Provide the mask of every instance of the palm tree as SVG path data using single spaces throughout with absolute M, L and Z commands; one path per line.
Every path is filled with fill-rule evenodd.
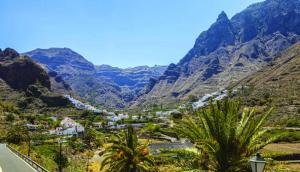
M 256 115 L 255 109 L 244 108 L 242 111 L 239 101 L 226 100 L 222 102 L 211 103 L 207 109 L 199 110 L 195 113 L 195 118 L 190 117 L 184 118 L 175 129 L 178 133 L 185 137 L 190 139 L 194 143 L 196 147 L 203 155 L 208 156 L 209 162 L 209 169 L 219 172 L 223 172 L 242 171 L 248 168 L 247 166 L 247 162 L 250 156 L 274 140 L 275 138 L 267 139 L 263 137 L 267 130 L 261 129 L 269 115 L 271 114 L 272 108 L 266 112 L 260 115 Z
M 103 158 L 104 158 L 102 162 L 101 171 L 118 172 L 139 172 L 156 171 L 154 167 L 154 163 L 149 154 L 149 149 L 148 151 L 147 145 L 143 145 L 139 144 L 136 133 L 133 127 L 128 127 L 127 131 L 124 131 L 123 135 L 118 135 L 111 143 L 112 145 L 104 151 Z

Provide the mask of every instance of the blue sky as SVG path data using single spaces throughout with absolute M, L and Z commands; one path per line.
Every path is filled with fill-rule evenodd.
M 177 63 L 187 52 L 193 45 L 195 40 L 200 33 L 208 28 L 216 19 L 219 13 L 223 10 L 231 17 L 253 3 L 262 0 L 1 0 L 0 20 L 1 24 L 0 29 L 0 48 L 11 47 L 21 52 L 25 52 L 37 48 L 62 47 L 68 47 L 81 54 L 95 64 L 107 64 L 120 67 L 131 67 L 141 65 L 167 65 L 170 63 Z

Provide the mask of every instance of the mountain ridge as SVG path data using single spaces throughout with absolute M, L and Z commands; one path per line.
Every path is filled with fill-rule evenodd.
M 175 103 L 179 100 L 185 100 L 190 95 L 202 96 L 206 93 L 217 91 L 257 71 L 267 64 L 280 52 L 291 46 L 299 40 L 300 28 L 300 1 L 296 0 L 269 0 L 262 2 L 253 4 L 241 12 L 236 14 L 229 20 L 225 12 L 221 12 L 216 21 L 207 31 L 202 32 L 196 40 L 192 49 L 176 64 L 170 64 L 164 74 L 157 80 L 150 84 L 149 89 L 135 102 L 135 106 L 164 102 Z
M 94 65 L 79 54 L 68 48 L 51 48 L 47 49 L 37 49 L 23 54 L 30 56 L 34 60 L 47 68 L 47 70 L 56 72 L 67 83 L 78 96 L 87 100 L 96 105 L 99 105 L 108 108 L 123 108 L 129 104 L 133 100 L 140 95 L 140 92 L 144 87 L 149 82 L 150 78 L 157 78 L 162 74 L 166 67 L 164 66 L 155 66 L 151 67 L 147 66 L 141 66 L 126 68 L 113 67 L 109 65 Z

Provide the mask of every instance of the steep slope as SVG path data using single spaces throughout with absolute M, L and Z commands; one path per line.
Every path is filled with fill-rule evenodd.
M 76 94 L 94 104 L 109 108 L 114 107 L 123 108 L 138 96 L 145 85 L 149 83 L 150 78 L 157 78 L 165 71 L 166 67 L 164 66 L 156 66 L 152 67 L 144 66 L 123 69 L 106 65 L 95 66 L 89 62 L 82 56 L 68 48 L 51 48 L 49 49 L 38 49 L 25 53 L 35 60 L 37 62 L 45 66 L 48 71 L 57 73 L 72 89 Z
M 102 65 L 100 66 L 96 66 L 96 76 L 104 77 L 111 80 L 119 86 L 122 87 L 126 87 L 129 89 L 133 89 L 133 90 L 137 89 L 141 89 L 148 83 L 150 78 L 158 78 L 166 70 L 166 66 L 157 66 L 151 67 L 145 66 L 141 66 L 130 68 L 120 69 L 122 68 L 113 67 L 106 65 Z
M 25 111 L 33 110 L 36 111 L 41 110 L 41 108 L 52 107 L 64 107 L 69 105 L 69 101 L 61 95 L 55 93 L 56 86 L 52 87 L 51 82 L 51 78 L 43 68 L 39 65 L 32 61 L 29 57 L 20 55 L 13 49 L 8 48 L 4 50 L 5 51 L 0 50 L 0 99 L 3 101 L 7 101 L 12 102 Z M 58 82 L 57 82 L 55 84 L 61 88 L 65 87 Z
M 68 48 L 51 48 L 47 49 L 36 49 L 32 51 L 25 53 L 25 54 L 29 56 L 37 62 L 46 66 L 48 70 L 57 72 L 65 78 L 76 75 L 81 74 L 89 74 L 95 72 L 95 70 L 93 64 L 88 61 L 82 56 Z
M 185 99 L 190 95 L 202 96 L 206 93 L 213 92 L 226 87 L 231 83 L 235 82 L 257 71 L 271 61 L 276 54 L 289 47 L 299 40 L 300 28 L 300 0 L 267 0 L 267 1 L 249 6 L 248 8 L 229 19 L 226 14 L 222 12 L 215 23 L 206 31 L 202 32 L 196 41 L 194 46 L 180 62 L 176 64 L 171 64 L 162 76 L 157 80 L 153 80 L 139 99 L 135 105 L 158 103 L 173 103 L 179 100 Z
M 300 120 L 300 55 L 300 42 L 281 53 L 269 64 L 261 70 L 237 83 L 237 84 L 231 88 L 239 88 L 240 92 L 240 96 L 245 100 L 242 102 L 248 102 L 252 106 L 267 106 L 267 105 L 275 107 L 275 114 L 272 118 L 279 121 L 273 121 L 273 123 L 277 123 L 281 122 L 284 123 L 284 120 L 291 119 L 295 119 Z

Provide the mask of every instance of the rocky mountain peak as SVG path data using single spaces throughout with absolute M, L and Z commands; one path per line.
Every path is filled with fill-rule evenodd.
M 59 74 L 66 78 L 72 75 L 85 74 L 94 73 L 95 71 L 94 65 L 79 54 L 72 50 L 68 48 L 50 48 L 48 49 L 36 49 L 32 51 L 25 53 L 27 55 L 39 63 L 45 65 L 48 70 L 55 71 Z
M 219 14 L 219 15 L 217 19 L 217 23 L 219 21 L 229 21 L 229 20 L 226 13 L 223 11 Z
M 0 48 L 0 58 L 9 58 L 13 59 L 14 58 L 19 57 L 19 53 L 13 49 L 9 48 L 6 48 L 3 52 Z
M 197 39 L 194 46 L 188 53 L 179 63 L 179 65 L 184 64 L 189 62 L 192 58 L 200 56 L 207 55 L 214 51 L 221 46 L 232 45 L 234 45 L 236 40 L 236 34 L 231 22 L 224 11 L 222 11 L 218 17 L 215 23 L 211 25 L 211 27 L 206 31 L 202 32 L 198 38 Z
M 177 98 L 181 97 L 183 99 L 190 95 L 197 95 L 222 89 L 227 86 L 230 82 L 234 82 L 244 77 L 252 74 L 256 71 L 260 69 L 274 58 L 279 53 L 300 40 L 300 0 L 269 0 L 262 2 L 253 4 L 241 12 L 236 14 L 229 20 L 225 12 L 220 13 L 215 23 L 212 24 L 209 29 L 201 33 L 196 40 L 192 49 L 175 65 L 170 65 L 163 75 L 153 84 L 148 88 L 153 88 L 142 98 L 152 97 L 156 97 L 158 101 L 175 101 L 173 94 Z

